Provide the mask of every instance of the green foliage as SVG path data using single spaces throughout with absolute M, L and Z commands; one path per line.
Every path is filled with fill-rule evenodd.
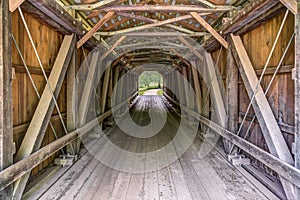
M 147 87 L 149 90 L 150 86 L 152 88 L 160 88 L 162 83 L 162 80 L 163 78 L 161 74 L 155 71 L 144 71 L 139 77 L 139 87 Z
M 157 93 L 157 95 L 162 96 L 163 96 L 163 90 L 159 90 Z

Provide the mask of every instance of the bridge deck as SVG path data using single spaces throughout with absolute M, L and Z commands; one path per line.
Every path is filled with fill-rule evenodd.
M 160 149 L 155 153 L 140 162 L 136 161 L 130 163 L 126 162 L 127 158 L 124 154 L 114 153 L 106 153 L 114 150 L 107 147 L 102 137 L 96 142 L 97 149 L 89 147 L 87 152 L 57 181 L 39 198 L 42 199 L 86 199 L 126 199 L 130 200 L 139 199 L 178 199 L 182 200 L 197 199 L 267 199 L 236 170 L 214 149 L 205 158 L 199 158 L 198 153 L 202 143 L 200 139 L 196 137 L 193 143 L 183 155 L 179 159 L 164 167 L 164 161 L 167 162 L 170 157 L 178 148 L 172 140 L 177 131 L 180 120 L 180 118 L 168 110 L 161 97 L 155 96 L 144 96 L 139 97 L 131 112 L 132 119 L 138 124 L 145 126 L 151 121 L 146 111 L 152 108 L 158 108 L 162 111 L 167 111 L 167 119 L 164 127 L 157 135 L 144 139 L 126 135 L 118 126 L 113 126 L 106 134 L 112 143 L 121 148 L 130 152 L 150 152 L 154 150 Z M 99 162 L 103 157 L 107 157 L 114 169 Z M 145 171 L 140 173 L 133 173 L 137 165 Z M 173 145 L 174 152 L 163 147 L 170 143 Z M 128 171 L 132 170 L 133 172 L 124 172 L 119 169 L 125 166 Z M 153 163 L 158 170 L 151 169 Z M 95 159 L 94 154 L 98 154 Z

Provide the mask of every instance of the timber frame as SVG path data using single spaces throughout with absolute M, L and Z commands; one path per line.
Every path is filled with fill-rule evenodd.
M 101 128 L 105 129 L 105 122 L 112 121 L 112 110 L 118 110 L 120 114 L 137 95 L 137 91 L 131 92 L 137 87 L 138 77 L 144 70 L 152 70 L 141 67 L 145 64 L 155 63 L 160 65 L 157 69 L 163 76 L 166 82 L 164 86 L 165 97 L 184 112 L 189 113 L 200 122 L 200 131 L 211 130 L 222 137 L 225 151 L 229 156 L 240 153 L 255 159 L 278 174 L 285 193 L 283 197 L 291 200 L 300 198 L 300 63 L 300 15 L 300 3 L 293 0 L 261 0 L 229 4 L 224 3 L 219 5 L 207 0 L 196 0 L 195 6 L 184 0 L 184 5 L 172 5 L 160 0 L 132 2 L 110 0 L 90 1 L 86 4 L 77 4 L 72 0 L 9 0 L 0 2 L 1 39 L 0 46 L 0 170 L 0 197 L 4 199 L 21 199 L 30 175 L 31 170 L 56 153 L 65 149 L 74 156 L 79 152 L 81 137 L 88 134 L 100 123 Z M 24 60 L 23 67 L 12 63 L 12 41 L 11 12 L 19 12 L 34 49 L 35 47 L 21 10 L 36 17 L 63 36 L 57 56 L 50 70 L 45 68 L 36 49 L 35 54 L 39 61 L 40 69 L 27 66 Z M 285 10 L 287 15 L 294 15 L 295 32 L 288 38 L 278 66 L 269 67 L 267 63 L 264 69 L 256 69 L 244 44 L 243 35 L 276 16 L 281 15 Z M 46 83 L 30 122 L 13 127 L 12 96 L 12 68 L 18 72 L 43 75 Z M 265 91 L 260 77 L 282 73 L 293 73 L 294 77 L 294 125 L 285 124 L 275 115 L 267 95 L 269 88 Z M 251 122 L 245 134 L 249 132 L 253 123 L 259 126 L 266 144 L 265 150 L 247 140 L 246 136 L 239 133 L 245 129 L 244 125 L 249 117 Z M 49 144 L 41 145 L 48 127 L 52 126 L 51 121 L 61 121 L 63 135 Z M 87 63 L 88 67 L 83 77 L 83 85 L 77 85 L 75 76 L 82 61 L 77 58 L 79 53 L 85 55 L 87 50 L 91 50 L 92 58 Z M 244 87 L 250 101 L 241 123 L 238 105 L 240 99 L 238 92 L 240 87 Z M 67 78 L 67 109 L 65 113 L 61 111 L 57 102 L 65 77 Z M 226 89 L 223 93 L 224 85 L 218 60 L 215 55 L 217 51 L 221 55 L 224 51 L 226 55 Z M 294 63 L 282 66 L 282 61 L 295 40 Z M 196 95 L 195 99 L 186 97 L 187 86 L 179 82 L 181 74 L 192 86 Z M 119 97 L 112 103 L 113 90 L 119 80 L 129 84 L 127 88 L 118 88 Z M 20 146 L 15 153 L 13 139 L 14 135 L 26 131 Z M 91 100 L 99 107 L 95 117 L 91 118 L 87 115 Z M 292 153 L 282 132 L 293 134 L 294 140 Z M 176 97 L 167 86 L 175 84 L 180 95 Z M 216 120 L 211 117 L 213 111 L 218 115 Z M 82 96 L 78 95 L 75 88 L 80 88 Z M 126 79 L 121 79 L 127 73 L 131 74 Z M 65 127 L 63 116 L 67 116 Z M 54 107 L 58 114 L 53 116 Z M 282 36 L 279 30 L 277 38 Z M 195 105 L 196 110 L 189 110 Z M 254 112 L 249 114 L 251 107 Z

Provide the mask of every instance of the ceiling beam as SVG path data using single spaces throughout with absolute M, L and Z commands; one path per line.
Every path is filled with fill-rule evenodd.
M 131 14 L 130 13 L 116 12 L 118 13 L 116 14 L 121 16 L 130 18 L 139 20 L 144 21 L 150 23 L 156 23 L 160 21 L 158 20 L 149 18 L 142 16 Z M 196 33 L 192 31 L 175 25 L 170 24 L 166 24 L 165 26 L 172 29 L 182 32 L 190 34 Z M 204 13 L 202 14 L 206 14 L 208 13 Z
M 195 37 L 209 35 L 209 33 L 205 32 L 195 32 L 191 34 L 184 33 L 173 31 L 175 32 L 156 32 L 150 31 L 152 32 L 134 32 L 125 34 L 123 35 L 130 36 L 134 36 L 153 37 L 157 36 L 162 37 L 175 37 L 179 36 L 188 37 Z
M 202 61 L 204 60 L 203 56 L 186 40 L 182 37 L 180 36 L 178 36 L 178 39 L 192 51 L 194 55 L 195 55 Z
M 104 60 L 113 50 L 114 52 L 114 49 L 127 37 L 125 36 L 121 36 L 113 45 L 110 49 L 109 49 L 101 56 L 100 60 Z
M 218 40 L 221 44 L 223 46 L 227 49 L 228 49 L 228 44 L 226 40 L 212 27 L 211 27 L 209 23 L 205 21 L 202 17 L 195 12 L 190 12 L 190 13 L 202 26 L 216 38 L 216 40 Z
M 136 27 L 126 29 L 122 30 L 114 31 L 110 32 L 106 32 L 105 36 L 110 36 L 115 35 L 122 34 L 130 32 L 144 30 L 146 29 L 164 25 L 176 22 L 183 20 L 192 18 L 192 16 L 190 15 L 185 15 L 183 16 L 177 17 L 170 19 L 162 21 L 158 21 L 154 23 L 150 24 L 143 25 Z M 95 35 L 103 35 L 103 31 L 101 34 L 101 32 L 99 33 L 95 33 Z
M 297 14 L 297 4 L 296 0 L 280 0 L 281 3 L 290 10 L 293 14 Z
M 105 12 L 113 11 L 118 12 L 203 12 L 207 13 L 212 12 L 224 12 L 229 11 L 235 9 L 233 8 L 227 8 L 229 7 L 223 8 L 203 8 L 202 6 L 190 5 L 175 5 L 165 6 L 157 5 L 153 5 L 133 6 L 135 5 L 129 6 L 116 5 L 112 6 L 108 6 L 104 8 L 98 9 Z
M 77 48 L 79 48 L 87 41 L 92 37 L 94 33 L 98 31 L 107 21 L 113 17 L 114 13 L 115 12 L 111 11 L 107 13 L 93 28 L 86 34 L 82 37 L 80 41 L 77 42 Z
M 93 4 L 84 4 L 78 5 L 64 6 L 65 9 L 70 10 L 70 9 L 77 10 L 93 10 L 97 8 L 100 8 L 107 5 L 111 3 L 117 2 L 119 0 L 101 0 L 103 1 Z

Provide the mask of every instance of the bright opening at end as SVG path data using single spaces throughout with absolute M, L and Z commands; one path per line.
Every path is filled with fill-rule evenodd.
M 155 71 L 145 71 L 139 75 L 139 80 L 138 78 L 139 84 L 139 94 L 140 96 L 145 95 L 157 95 L 162 96 L 163 94 L 163 77 L 159 72 Z

